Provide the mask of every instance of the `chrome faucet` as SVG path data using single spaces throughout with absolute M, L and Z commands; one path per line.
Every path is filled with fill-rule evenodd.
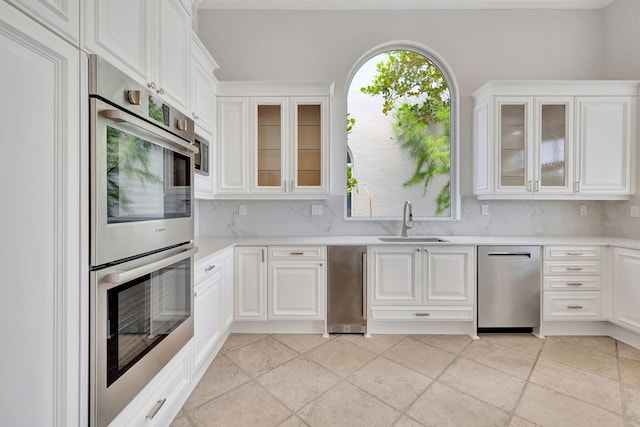
M 408 229 L 412 228 L 414 224 L 413 216 L 412 211 L 412 203 L 408 200 L 404 202 L 403 215 L 403 219 L 401 237 L 408 237 L 407 233 Z M 407 215 L 407 207 L 408 209 L 408 218 Z

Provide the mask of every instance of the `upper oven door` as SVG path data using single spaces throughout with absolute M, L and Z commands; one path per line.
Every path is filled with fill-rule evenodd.
M 192 208 L 193 192 L 193 157 L 197 149 L 187 142 L 162 129 L 97 99 L 90 99 L 91 115 L 91 199 L 92 203 L 91 222 L 92 231 L 91 264 L 97 266 L 192 240 L 194 236 Z

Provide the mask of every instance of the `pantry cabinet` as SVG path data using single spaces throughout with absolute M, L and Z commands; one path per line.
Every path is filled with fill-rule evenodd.
M 640 333 L 640 312 L 638 303 L 640 302 L 640 250 L 636 250 L 621 248 L 613 248 L 613 278 L 612 282 L 613 292 L 613 323 L 637 333 Z
M 155 92 L 160 97 L 183 111 L 189 111 L 191 50 L 191 6 L 187 0 L 148 1 L 144 0 L 113 0 L 109 1 L 89 0 L 86 5 L 84 24 L 84 49 L 91 53 L 98 54 Z
M 639 81 L 614 82 L 530 82 L 488 82 L 474 93 L 474 194 L 480 199 L 626 199 L 633 193 L 634 160 L 637 122 L 636 113 Z
M 236 82 L 221 82 L 218 86 L 218 145 L 218 194 L 223 198 L 301 198 L 328 194 L 329 182 L 328 145 L 329 131 L 329 103 L 331 90 L 329 85 L 278 85 L 274 87 L 266 84 L 240 84 Z M 313 96 L 302 96 L 306 93 L 320 94 Z

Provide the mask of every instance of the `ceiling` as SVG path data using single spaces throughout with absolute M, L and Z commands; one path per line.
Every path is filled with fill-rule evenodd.
M 364 10 L 379 9 L 390 10 L 413 9 L 603 9 L 615 0 L 200 0 L 198 7 L 202 9 L 242 9 L 285 10 Z

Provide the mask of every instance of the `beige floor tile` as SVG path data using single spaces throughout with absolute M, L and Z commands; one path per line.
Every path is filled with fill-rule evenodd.
M 618 375 L 617 358 L 614 354 L 598 351 L 591 351 L 588 346 L 581 346 L 577 338 L 587 339 L 591 337 L 571 337 L 576 339 L 569 342 L 565 339 L 559 339 L 559 337 L 548 337 L 540 354 L 540 359 L 549 360 L 563 364 L 614 380 L 618 380 Z
M 297 415 L 312 427 L 326 427 L 335 426 L 339 427 L 352 426 L 365 426 L 369 427 L 384 426 L 391 426 L 401 414 L 397 411 L 370 396 L 356 387 L 346 382 L 342 382 L 300 410 Z
M 439 335 L 419 334 L 417 335 L 411 335 L 408 337 L 429 345 L 436 347 L 454 354 L 460 354 L 472 340 L 468 335 Z
M 379 334 L 373 335 L 369 338 L 365 338 L 364 335 L 358 334 L 345 334 L 341 337 L 347 340 L 377 354 L 381 354 L 397 343 L 405 339 L 405 335 Z
M 257 382 L 292 409 L 297 410 L 339 382 L 341 378 L 315 363 L 308 360 L 302 356 L 300 356 L 257 378 Z
M 525 380 L 527 379 L 536 361 L 536 356 L 519 351 L 493 342 L 489 340 L 476 340 L 470 344 L 462 354 L 462 357 L 466 358 L 515 376 Z
M 505 412 L 436 381 L 427 390 L 408 410 L 407 414 L 426 426 L 450 427 L 503 426 L 508 423 L 509 415 Z
M 640 386 L 640 361 L 632 359 L 621 358 L 619 361 L 621 380 L 623 383 L 638 386 Z
M 416 371 L 431 378 L 435 378 L 442 373 L 447 366 L 456 358 L 456 355 L 440 349 L 412 339 L 407 339 L 400 342 L 383 354 L 383 356 L 391 360 Z
M 191 423 L 183 416 L 179 416 L 181 417 L 176 417 L 170 425 L 170 427 L 192 427 Z
M 249 376 L 244 373 L 240 368 L 229 360 L 226 356 L 219 354 L 214 360 L 201 379 L 185 403 L 182 409 L 189 411 L 202 404 L 217 397 L 226 392 L 250 380 Z
M 567 344 L 573 347 L 588 350 L 594 352 L 598 352 L 616 356 L 616 343 L 615 339 L 605 336 L 551 336 L 546 338 L 546 342 Z
M 565 427 L 569 426 L 592 427 L 619 427 L 623 425 L 622 417 L 613 413 L 557 392 L 552 391 L 535 384 L 529 383 L 516 410 L 516 415 L 546 427 Z
M 298 354 L 289 348 L 273 338 L 267 337 L 229 352 L 225 354 L 230 360 L 241 368 L 246 373 L 252 377 L 258 376 L 296 357 Z
M 635 422 L 640 424 L 640 387 L 633 386 L 629 385 L 622 385 L 622 391 L 625 409 L 625 414 L 629 421 Z
M 620 358 L 630 359 L 640 361 L 640 349 L 633 347 L 621 342 L 618 342 L 618 352 Z
M 538 427 L 538 425 L 534 423 L 519 417 L 515 416 L 514 416 L 511 421 L 509 425 L 509 427 Z
M 339 337 L 317 347 L 304 354 L 306 358 L 315 362 L 342 377 L 346 377 L 362 367 L 376 357 L 375 353 L 366 350 L 359 346 Z
M 393 426 L 394 427 L 421 427 L 424 425 L 406 416 L 404 416 L 398 420 Z
M 489 340 L 495 343 L 532 355 L 537 356 L 541 349 L 545 341 L 531 334 L 521 334 L 481 334 L 481 340 Z
M 620 390 L 620 386 L 618 382 L 584 371 L 546 360 L 542 359 L 538 361 L 531 377 L 530 381 L 547 388 L 579 399 L 617 413 L 622 413 Z
M 281 424 L 280 423 L 279 427 L 307 427 L 307 424 L 303 422 L 300 418 L 295 415 L 285 421 Z
M 291 416 L 291 411 L 288 409 L 273 396 L 256 384 L 251 382 L 246 384 L 203 405 L 192 411 L 188 415 L 195 427 L 245 426 L 259 426 L 264 427 L 277 426 Z
M 303 353 L 309 350 L 327 342 L 333 338 L 333 335 L 329 338 L 325 338 L 320 334 L 275 334 L 271 336 L 299 353 Z
M 248 344 L 255 342 L 262 339 L 264 339 L 269 335 L 263 334 L 252 334 L 234 333 L 230 334 L 220 351 L 220 353 L 226 353 L 237 349 Z
M 405 410 L 432 381 L 431 379 L 405 367 L 382 357 L 379 357 L 374 360 L 352 375 L 348 380 L 353 384 L 359 387 L 384 402 L 401 411 Z
M 526 384 L 525 381 L 515 377 L 466 359 L 458 359 L 440 376 L 439 381 L 449 386 L 466 393 L 478 399 L 508 411 L 512 411 L 515 407 L 522 392 Z

